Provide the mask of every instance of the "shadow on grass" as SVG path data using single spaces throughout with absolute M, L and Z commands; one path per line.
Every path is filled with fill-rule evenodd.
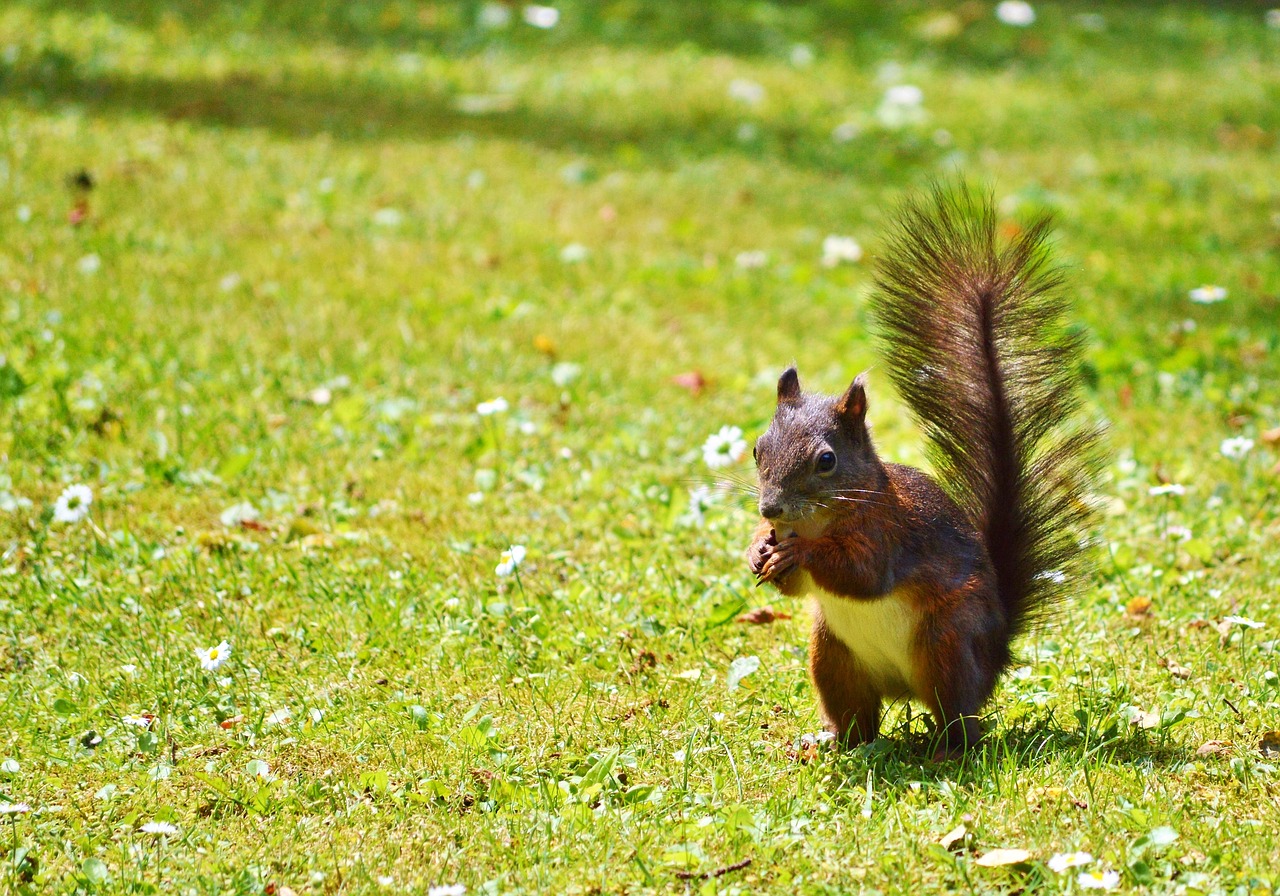
M 898 792 L 914 781 L 932 783 L 947 781 L 961 786 L 991 780 L 1001 768 L 1031 769 L 1052 764 L 1087 765 L 1100 769 L 1149 765 L 1164 767 L 1191 758 L 1186 749 L 1134 729 L 1103 740 L 1087 737 L 1082 731 L 1063 728 L 1050 712 L 1007 727 L 990 726 L 982 745 L 965 756 L 936 762 L 930 758 L 937 744 L 931 732 L 907 722 L 875 742 L 841 754 L 838 761 L 855 784 L 870 770 L 882 784 L 878 788 Z
M 903 50 L 904 41 L 952 62 L 986 66 L 1037 56 L 1039 36 L 999 24 L 986 4 L 940 4 L 932 9 L 919 3 L 876 0 L 700 0 L 694 3 L 579 0 L 542 0 L 562 13 L 553 29 L 532 28 L 520 21 L 524 0 L 411 3 L 400 0 L 316 0 L 306 4 L 272 0 L 27 0 L 20 4 L 42 15 L 58 12 L 103 16 L 130 27 L 150 31 L 179 27 L 185 32 L 211 36 L 257 32 L 287 40 L 333 44 L 356 49 L 380 48 L 466 54 L 498 43 L 548 51 L 585 42 L 666 50 L 690 45 L 709 52 L 740 56 L 787 56 L 798 43 L 815 42 L 839 52 L 856 48 L 862 58 Z M 1079 27 L 1079 12 L 1105 22 L 1103 38 L 1133 41 L 1133 51 L 1156 61 L 1196 37 L 1177 28 L 1153 32 L 1151 22 L 1181 14 L 1259 19 L 1265 6 L 1249 0 L 1219 0 L 1209 9 L 1194 0 L 1154 3 L 1137 0 L 1114 0 L 1058 10 L 1055 17 Z M 941 15 L 950 15 L 963 28 L 950 38 L 920 42 L 922 32 Z M 506 8 L 508 24 L 497 28 L 481 26 L 487 8 Z
M 0 62 L 0 93 L 41 109 L 77 105 L 99 116 L 149 116 L 212 127 L 262 129 L 291 139 L 325 135 L 346 141 L 405 139 L 432 142 L 464 135 L 510 140 L 544 148 L 606 158 L 625 165 L 628 158 L 650 165 L 728 153 L 832 172 L 856 170 L 863 176 L 900 180 L 903 166 L 930 161 L 941 151 L 928 140 L 908 134 L 886 139 L 873 133 L 847 143 L 837 143 L 810 122 L 761 126 L 752 140 L 744 142 L 736 136 L 742 120 L 730 110 L 677 108 L 655 103 L 642 110 L 576 110 L 570 107 L 542 109 L 521 105 L 478 113 L 464 111 L 468 98 L 430 85 L 389 84 L 366 78 L 339 80 L 308 72 L 305 80 L 292 73 L 268 76 L 242 72 L 216 79 L 174 78 L 83 71 L 76 59 L 48 49 L 39 57 L 7 67 Z

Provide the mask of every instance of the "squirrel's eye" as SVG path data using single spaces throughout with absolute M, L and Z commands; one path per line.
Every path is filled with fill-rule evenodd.
M 753 456 L 753 460 L 758 461 L 758 447 L 753 444 L 752 452 Z
M 829 473 L 835 470 L 837 463 L 837 459 L 834 452 L 828 450 L 823 452 L 817 457 L 816 470 L 819 473 Z

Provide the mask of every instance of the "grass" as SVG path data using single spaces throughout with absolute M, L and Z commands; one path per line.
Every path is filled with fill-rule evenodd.
M 1278 885 L 1276 758 L 1260 744 L 1279 725 L 1277 448 L 1262 436 L 1280 424 L 1279 34 L 1253 4 L 1045 4 L 1028 30 L 1001 26 L 986 4 L 565 3 L 556 28 L 476 28 L 476 3 L 51 3 L 17 0 L 0 8 L 0 670 L 0 802 L 32 809 L 0 816 L 5 884 L 15 892 L 354 893 L 460 884 L 470 892 L 1073 892 L 1079 884 L 1046 868 L 1053 853 L 1085 849 L 1132 890 L 1266 894 Z M 873 362 L 863 298 L 888 212 L 905 190 L 957 169 L 992 187 L 1010 221 L 1048 208 L 1089 346 L 1089 402 L 1111 425 L 1100 570 L 1054 625 L 1019 645 L 1022 661 L 989 704 L 989 747 L 961 762 L 929 763 L 920 710 L 894 709 L 877 744 L 841 755 L 806 744 L 820 724 L 804 669 L 805 607 L 753 588 L 740 556 L 753 526 L 747 503 L 722 495 L 699 522 L 689 488 L 710 479 L 698 447 L 724 424 L 762 431 L 779 369 L 798 360 L 807 385 L 833 391 Z M 918 436 L 874 372 L 870 414 L 887 457 L 921 463 Z M 891 129 L 875 113 L 893 83 L 922 88 L 927 121 Z M 830 233 L 855 236 L 869 251 L 862 265 L 820 266 L 821 240 Z M 93 488 L 90 519 L 58 524 L 52 505 L 72 482 Z M 795 618 L 746 627 L 734 617 L 768 602 Z M 215 673 L 202 670 L 196 651 L 228 640 L 233 653 Z M 977 864 L 992 848 L 1027 849 L 1030 858 L 1001 868 Z M 1225 302 L 1195 305 L 1187 291 L 1206 282 L 1227 287 Z M 494 575 L 510 544 L 529 549 L 517 576 Z M 757 105 L 729 96 L 734 78 L 764 87 Z M 760 666 L 730 690 L 729 664 L 751 656 Z M 694 370 L 709 384 L 696 395 L 671 379 Z M 1237 436 L 1255 441 L 1240 459 L 1219 450 Z M 502 396 L 508 411 L 480 417 L 476 404 Z M 751 250 L 767 253 L 759 269 L 734 263 Z M 949 850 L 938 844 L 959 823 L 968 833 Z

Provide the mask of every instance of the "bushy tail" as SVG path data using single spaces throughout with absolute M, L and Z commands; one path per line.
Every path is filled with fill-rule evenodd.
M 993 203 L 962 184 L 955 187 L 934 186 L 930 194 L 904 203 L 896 232 L 882 252 L 873 304 L 883 350 L 899 392 L 924 429 L 930 443 L 930 458 L 942 486 L 969 515 L 985 540 L 1013 633 L 1023 631 L 1064 595 L 1084 566 L 1083 542 L 1092 513 L 1089 489 L 1099 467 L 1099 429 L 1070 422 L 1079 405 L 1078 383 L 1081 337 L 1065 328 L 1061 273 L 1050 266 L 1045 242 L 1051 221 L 1046 216 L 1003 243 L 997 240 L 997 218 Z

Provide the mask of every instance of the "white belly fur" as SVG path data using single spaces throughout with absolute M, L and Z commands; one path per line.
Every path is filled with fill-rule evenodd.
M 907 595 L 900 590 L 874 600 L 857 600 L 832 594 L 813 587 L 811 592 L 830 632 L 840 640 L 860 662 L 883 696 L 890 698 L 909 696 L 912 690 L 913 670 L 910 651 L 919 617 Z

